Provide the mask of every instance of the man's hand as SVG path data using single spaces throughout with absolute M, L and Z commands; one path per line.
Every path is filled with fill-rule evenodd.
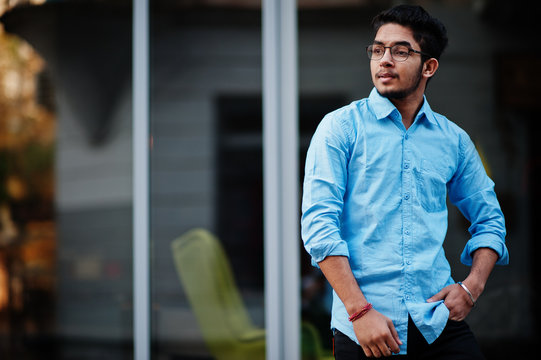
M 402 345 L 392 321 L 387 317 L 373 308 L 360 318 L 353 321 L 353 327 L 357 338 L 364 352 L 367 357 L 373 357 L 390 356 L 392 352 L 399 353 L 399 345 Z M 342 301 L 347 310 L 348 314 L 354 314 L 360 310 L 360 305 L 369 303 L 364 296 L 351 270 L 348 259 L 343 256 L 329 256 L 319 263 L 321 270 L 331 285 Z
M 449 310 L 449 320 L 460 321 L 464 320 L 474 306 L 469 296 L 463 288 L 458 284 L 453 284 L 444 288 L 439 292 L 427 300 L 427 302 L 435 302 L 443 299 L 445 305 Z
M 382 356 L 391 356 L 391 352 L 396 353 L 400 351 L 399 347 L 402 343 L 399 338 L 396 330 L 391 320 L 374 309 L 372 309 L 359 319 L 353 322 L 353 327 L 358 340 L 366 356 L 379 358 Z
M 484 290 L 488 278 L 498 258 L 498 254 L 493 250 L 489 248 L 479 248 L 473 254 L 473 264 L 469 275 L 463 282 L 472 294 L 474 301 L 478 299 Z M 449 319 L 457 321 L 464 320 L 471 310 L 474 305 L 466 291 L 458 284 L 453 284 L 444 288 L 439 292 L 427 300 L 427 302 L 433 302 L 443 300 L 450 312 Z

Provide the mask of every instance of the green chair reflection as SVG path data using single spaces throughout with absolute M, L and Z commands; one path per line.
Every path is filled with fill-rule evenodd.
M 218 239 L 205 229 L 194 229 L 172 241 L 172 252 L 177 272 L 196 318 L 204 339 L 211 354 L 218 360 L 265 360 L 265 330 L 255 326 L 247 311 L 235 282 L 229 261 Z M 302 343 L 303 359 L 314 359 L 321 360 L 325 358 L 332 359 L 331 356 L 323 356 L 319 339 L 316 330 L 309 324 L 302 324 Z
M 255 326 L 248 314 L 234 280 L 229 262 L 223 249 L 217 238 L 204 229 L 195 229 L 172 241 L 172 251 L 177 271 L 201 331 L 209 350 L 217 360 L 257 359 L 265 359 L 265 330 Z

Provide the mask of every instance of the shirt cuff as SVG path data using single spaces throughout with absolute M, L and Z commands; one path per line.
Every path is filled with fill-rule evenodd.
M 344 256 L 349 258 L 349 250 L 345 241 L 341 240 L 336 242 L 329 243 L 325 246 L 322 246 L 316 249 L 316 248 L 311 249 L 311 261 L 313 266 L 319 268 L 318 263 L 322 261 L 329 256 Z
M 509 262 L 509 256 L 507 248 L 503 240 L 499 236 L 492 234 L 488 233 L 478 235 L 470 239 L 467 243 L 461 255 L 461 261 L 464 265 L 471 266 L 473 261 L 472 255 L 477 249 L 482 248 L 489 248 L 495 251 L 498 255 L 497 265 L 507 265 Z

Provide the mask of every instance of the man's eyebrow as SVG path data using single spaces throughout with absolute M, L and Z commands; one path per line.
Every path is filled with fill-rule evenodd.
M 407 46 L 411 48 L 411 43 L 407 41 L 398 41 L 393 44 L 395 45 L 403 45 Z
M 398 41 L 391 44 L 394 45 L 404 45 L 411 48 L 411 43 L 407 41 Z M 373 43 L 375 45 L 385 45 L 385 43 L 377 40 L 374 40 Z

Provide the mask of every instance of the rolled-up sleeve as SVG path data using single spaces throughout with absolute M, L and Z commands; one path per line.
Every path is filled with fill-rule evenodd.
M 494 183 L 487 175 L 481 160 L 470 138 L 464 132 L 460 137 L 458 170 L 449 184 L 449 196 L 451 200 L 471 223 L 469 230 L 471 238 L 467 243 L 461 255 L 461 262 L 466 265 L 471 265 L 473 260 L 472 255 L 478 248 L 490 248 L 498 254 L 497 265 L 505 265 L 509 263 L 509 256 L 505 241 L 506 231 L 504 217 L 494 190 Z
M 347 182 L 347 164 L 349 157 L 349 141 L 350 135 L 344 125 L 339 118 L 328 116 L 322 120 L 312 139 L 307 155 L 303 188 L 301 228 L 303 242 L 306 249 L 310 255 L 314 266 L 328 256 L 349 256 L 348 246 L 341 236 L 340 225 L 343 206 L 343 200 Z

